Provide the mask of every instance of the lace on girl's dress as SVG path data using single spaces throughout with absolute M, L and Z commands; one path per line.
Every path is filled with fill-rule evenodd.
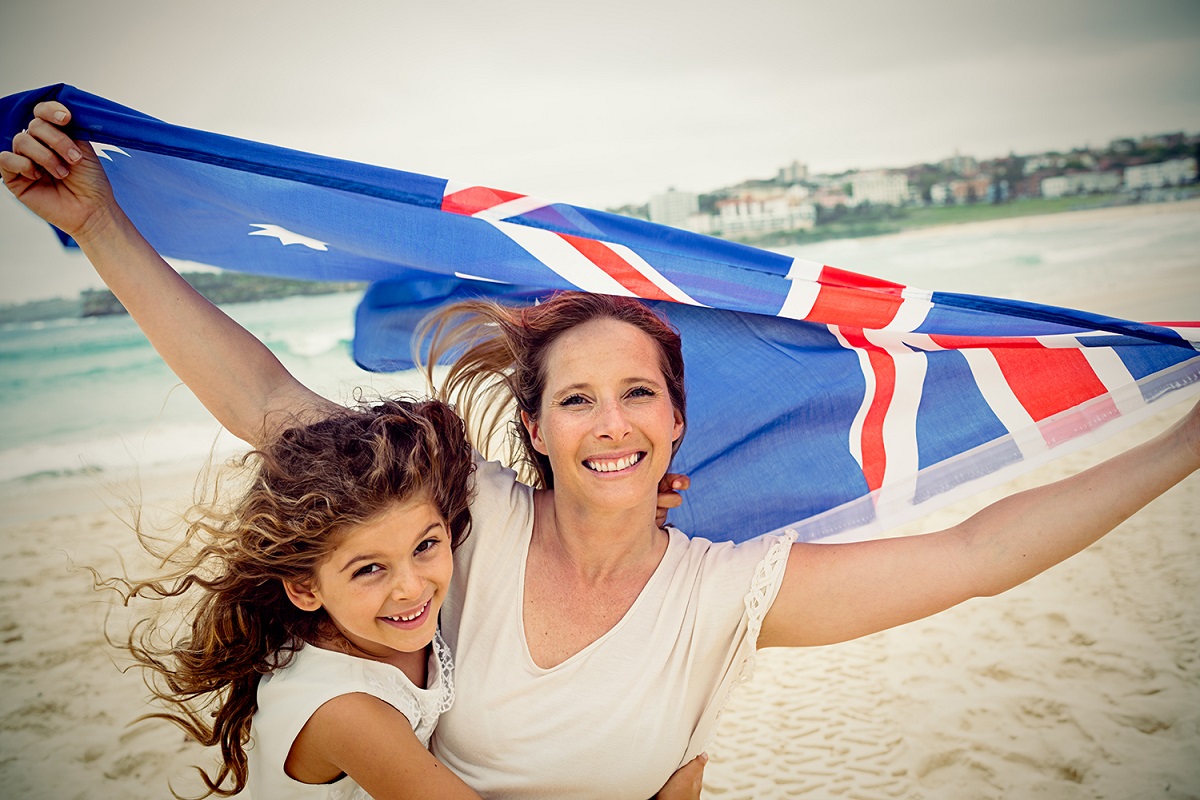
M 399 670 L 382 680 L 372 676 L 367 678 L 367 683 L 374 688 L 391 696 L 415 700 L 419 708 L 415 710 L 425 719 L 430 715 L 440 716 L 453 705 L 455 694 L 453 675 L 454 666 L 450 650 L 438 629 L 435 633 L 433 645 L 437 658 L 440 680 L 439 684 L 440 690 L 436 696 L 429 698 L 414 698 L 405 685 L 406 679 L 402 679 Z M 367 792 L 347 777 L 335 784 L 331 785 L 327 800 L 374 800 Z
M 455 698 L 455 689 L 453 676 L 454 666 L 452 653 L 442 637 L 440 627 L 435 632 L 435 637 L 433 643 L 435 652 L 437 653 L 440 672 L 442 690 L 440 694 L 437 712 L 439 716 L 451 708 Z

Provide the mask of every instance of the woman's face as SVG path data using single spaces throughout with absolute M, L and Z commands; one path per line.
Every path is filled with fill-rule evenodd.
M 522 414 L 535 449 L 550 458 L 556 494 L 565 493 L 585 504 L 615 510 L 654 504 L 658 483 L 670 464 L 673 443 L 682 435 L 683 421 L 672 405 L 660 364 L 660 353 L 653 339 L 633 325 L 611 319 L 596 319 L 565 332 L 549 347 L 546 357 L 546 383 L 537 420 Z

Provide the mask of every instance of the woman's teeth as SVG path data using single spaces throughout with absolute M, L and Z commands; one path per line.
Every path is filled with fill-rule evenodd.
M 631 466 L 637 463 L 643 458 L 644 454 L 639 452 L 617 459 L 609 461 L 584 461 L 585 466 L 594 471 L 605 473 L 622 470 Z

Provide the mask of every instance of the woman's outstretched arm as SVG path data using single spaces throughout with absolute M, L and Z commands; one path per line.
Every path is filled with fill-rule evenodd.
M 950 529 L 925 535 L 847 544 L 795 544 L 793 548 L 779 595 L 765 618 L 759 640 L 759 647 L 819 645 L 847 640 L 922 618 L 974 597 L 995 595 L 1022 583 L 1092 544 L 1155 498 L 1200 468 L 1200 403 L 1170 429 L 1144 443 L 1076 475 L 1004 498 Z
M 11 193 L 41 217 L 73 237 L 115 296 L 119 299 L 167 364 L 223 426 L 250 444 L 262 444 L 282 427 L 323 418 L 335 405 L 301 385 L 260 341 L 199 294 L 154 251 L 117 204 L 98 158 L 86 143 L 72 141 L 59 127 L 70 122 L 70 111 L 57 101 L 39 103 L 28 129 L 14 138 L 11 151 L 0 152 L 0 174 Z

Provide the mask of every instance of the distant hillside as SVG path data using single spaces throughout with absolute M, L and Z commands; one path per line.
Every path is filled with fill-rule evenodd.
M 34 322 L 66 318 L 80 318 L 82 309 L 82 303 L 80 298 L 70 299 L 63 298 L 28 302 L 23 304 L 0 306 L 0 324 Z
M 362 290 L 366 285 L 358 282 L 333 282 L 305 281 L 232 272 L 192 272 L 181 275 L 203 295 L 215 304 L 238 303 L 281 298 L 299 295 L 315 295 Z M 92 317 L 126 313 L 124 308 L 108 289 L 82 291 L 80 317 Z

